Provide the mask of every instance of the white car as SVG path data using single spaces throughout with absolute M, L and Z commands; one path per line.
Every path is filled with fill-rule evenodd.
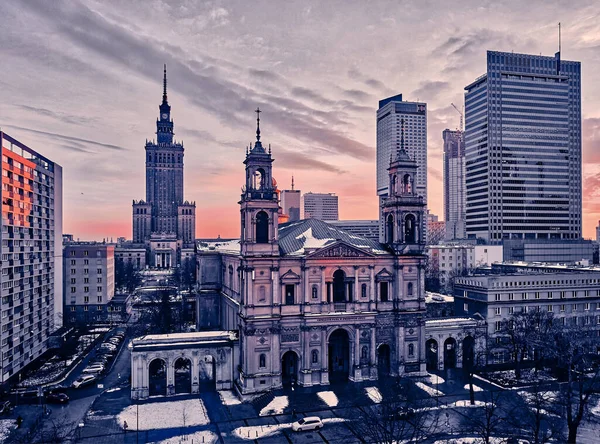
M 100 364 L 94 364 L 85 368 L 82 372 L 83 373 L 88 373 L 92 374 L 95 373 L 99 373 L 103 371 L 104 370 L 104 366 Z
M 312 417 L 306 417 L 301 419 L 297 421 L 292 424 L 292 431 L 298 431 L 318 430 L 323 427 L 323 423 L 319 417 L 314 416 Z
M 92 375 L 86 374 L 88 375 L 83 375 L 72 384 L 73 388 L 79 388 L 86 385 L 93 383 L 96 379 L 96 377 Z
M 100 349 L 101 348 L 113 351 L 116 350 L 117 347 L 114 344 L 108 343 L 105 342 L 100 345 Z

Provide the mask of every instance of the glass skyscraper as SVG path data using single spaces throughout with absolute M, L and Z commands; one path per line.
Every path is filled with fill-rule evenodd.
M 466 229 L 468 238 L 482 238 L 494 243 L 509 239 L 579 239 L 581 235 L 582 202 L 581 185 L 581 68 L 579 62 L 561 61 L 558 53 L 553 57 L 487 51 L 487 72 L 466 87 L 465 100 L 466 131 L 465 137 L 466 179 Z

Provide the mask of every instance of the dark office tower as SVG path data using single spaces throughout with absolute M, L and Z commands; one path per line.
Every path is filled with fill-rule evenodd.
M 459 130 L 454 131 L 447 129 L 442 132 L 443 138 L 443 165 L 444 169 L 443 174 L 444 188 L 443 186 L 444 204 L 445 238 L 450 240 L 455 239 L 461 239 L 465 238 L 465 165 L 463 132 Z
M 581 186 L 581 123 L 580 62 L 560 60 L 559 52 L 553 57 L 487 51 L 487 72 L 466 87 L 465 100 L 466 123 L 465 144 L 467 201 L 466 216 L 466 230 L 469 238 L 482 238 L 494 243 L 506 240 L 570 240 L 579 239 L 581 235 L 582 205 Z

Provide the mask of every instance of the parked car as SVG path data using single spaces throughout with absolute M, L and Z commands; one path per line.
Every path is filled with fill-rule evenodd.
M 0 414 L 9 414 L 11 410 L 11 405 L 10 401 L 5 401 L 0 404 Z
M 67 394 L 66 393 L 58 392 L 52 392 L 46 395 L 46 402 L 48 403 L 65 404 L 69 402 L 69 398 Z
M 96 381 L 96 376 L 87 374 L 88 375 L 82 375 L 80 378 L 73 382 L 73 388 L 78 388 L 91 384 L 95 381 Z
M 306 417 L 301 419 L 297 421 L 292 424 L 292 431 L 299 431 L 318 430 L 323 427 L 323 423 L 319 417 L 314 416 L 312 417 Z
M 97 356 L 88 363 L 88 365 L 101 365 L 106 366 L 108 360 L 107 356 L 103 355 L 101 356 Z
M 118 347 L 118 346 L 120 343 L 121 342 L 120 339 L 116 338 L 109 338 L 107 342 L 114 345 Z
M 104 371 L 104 365 L 100 364 L 93 364 L 95 365 L 90 365 L 83 370 L 82 373 L 87 373 L 91 374 L 100 373 L 103 371 Z
M 100 349 L 105 349 L 113 351 L 115 351 L 117 347 L 114 344 L 108 343 L 105 342 L 100 345 Z

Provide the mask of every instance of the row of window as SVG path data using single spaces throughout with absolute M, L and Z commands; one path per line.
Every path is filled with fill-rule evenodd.
M 495 316 L 502 316 L 502 307 L 495 307 Z M 579 310 L 579 304 L 570 304 L 571 311 L 574 312 Z M 584 311 L 590 311 L 591 303 L 584 303 L 583 306 Z M 549 312 L 553 312 L 555 306 L 551 305 L 547 305 L 545 309 Z M 509 315 L 515 313 L 515 307 L 508 307 L 507 311 Z M 559 307 L 560 312 L 566 312 L 566 304 L 561 304 Z M 525 306 L 521 308 L 521 312 L 528 312 L 529 307 Z M 600 310 L 600 304 L 596 304 L 596 310 Z M 468 305 L 465 303 L 465 310 L 467 310 Z M 542 307 L 537 307 L 538 311 Z
M 75 287 L 71 287 L 71 293 L 75 293 L 77 292 L 77 288 Z M 97 288 L 97 292 L 101 292 L 103 291 L 103 287 L 102 286 L 98 286 Z M 86 293 L 90 292 L 89 291 L 89 287 L 87 286 L 85 286 L 83 290 Z M 101 296 L 99 296 L 99 299 L 101 299 Z
M 84 274 L 89 274 L 89 270 L 90 269 L 86 268 L 82 270 Z M 71 270 L 71 274 L 73 275 L 77 273 L 77 270 L 73 268 Z M 97 269 L 97 274 L 102 274 L 102 269 L 100 268 Z

